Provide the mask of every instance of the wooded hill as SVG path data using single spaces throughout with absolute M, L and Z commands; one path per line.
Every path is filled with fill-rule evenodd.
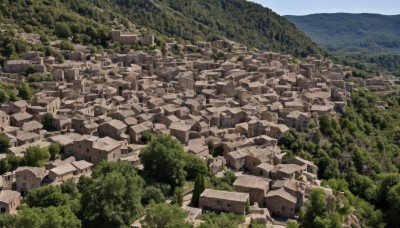
M 373 14 L 354 14 L 336 13 L 334 14 L 316 14 L 304 16 L 286 16 L 286 18 L 293 22 L 296 26 L 311 37 L 316 42 L 324 46 L 330 51 L 387 51 L 391 52 L 396 51 L 400 51 L 400 15 L 392 16 Z
M 162 34 L 183 41 L 188 41 L 228 39 L 243 43 L 256 48 L 305 56 L 310 53 L 323 51 L 304 34 L 285 18 L 260 5 L 242 0 L 160 0 L 24 0 L 4 0 L 0 5 L 0 18 L 3 23 L 16 24 L 28 31 L 41 32 L 55 35 L 62 38 L 73 36 L 75 42 L 99 44 L 104 45 L 110 40 L 109 31 L 116 22 L 129 26 L 131 21 L 138 28 L 147 28 L 158 35 Z

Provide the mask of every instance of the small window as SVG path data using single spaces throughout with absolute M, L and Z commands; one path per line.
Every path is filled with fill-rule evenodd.
M 89 153 L 89 149 L 86 149 L 86 152 Z
M 284 205 L 282 205 L 282 212 L 285 212 L 285 208 L 286 209 Z
M 27 180 L 27 176 L 25 175 L 23 175 L 23 180 Z

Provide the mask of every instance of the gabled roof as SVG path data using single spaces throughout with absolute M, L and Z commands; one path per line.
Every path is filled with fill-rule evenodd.
M 0 191 L 0 202 L 2 202 L 6 204 L 9 204 L 15 200 L 15 199 L 20 197 L 22 195 L 19 192 L 10 190 L 2 190 L 4 191 Z
M 269 191 L 266 196 L 266 198 L 275 197 L 279 197 L 288 201 L 293 202 L 291 203 L 295 203 L 297 202 L 297 198 L 294 196 L 293 196 L 284 190 L 284 188 L 279 188 L 281 189 Z
M 192 126 L 191 125 L 179 122 L 172 122 L 172 123 L 169 128 L 169 129 L 173 130 L 182 131 L 186 132 L 190 130 Z
M 57 175 L 62 175 L 73 172 L 77 170 L 77 168 L 70 163 L 69 163 L 62 165 L 54 168 L 50 170 L 51 173 L 55 173 Z
M 265 190 L 268 189 L 269 185 L 269 183 L 272 181 L 269 179 L 260 177 L 249 175 L 241 175 L 243 176 L 239 176 L 233 184 L 233 186 L 237 186 L 249 188 Z
M 88 168 L 93 166 L 93 164 L 88 162 L 84 160 L 79 160 L 81 161 L 75 161 L 71 163 L 76 169 L 81 170 Z
M 206 189 L 201 195 L 200 197 L 204 197 L 217 199 L 233 201 L 239 202 L 243 202 L 244 203 L 248 201 L 249 195 L 248 193 L 242 193 L 234 192 L 222 191 L 210 189 Z
M 32 167 L 24 166 L 22 167 L 20 167 L 15 170 L 16 173 L 24 171 L 28 171 L 32 173 L 37 177 L 44 178 L 45 174 L 46 176 L 46 172 L 45 168 Z

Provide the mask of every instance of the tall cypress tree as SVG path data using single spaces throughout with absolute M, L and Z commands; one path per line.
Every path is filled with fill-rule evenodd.
M 199 200 L 200 196 L 204 191 L 206 188 L 206 181 L 204 175 L 198 175 L 196 179 L 192 198 L 191 202 L 192 206 L 197 207 L 199 204 Z

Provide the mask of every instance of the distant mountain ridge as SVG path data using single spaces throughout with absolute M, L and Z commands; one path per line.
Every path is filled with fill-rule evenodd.
M 337 13 L 331 14 L 315 14 L 303 16 L 293 16 L 289 15 L 285 17 L 292 22 L 301 30 L 311 37 L 314 41 L 331 51 L 379 51 L 400 52 L 400 15 L 392 15 L 394 16 L 375 14 L 359 14 Z

